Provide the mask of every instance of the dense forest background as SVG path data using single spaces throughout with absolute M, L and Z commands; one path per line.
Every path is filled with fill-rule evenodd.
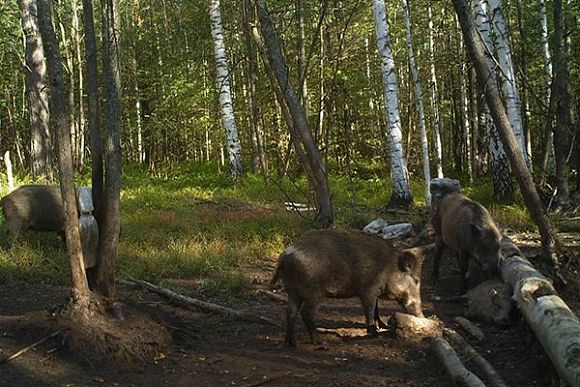
M 133 1 L 120 1 L 120 48 L 122 71 L 122 154 L 124 165 L 143 164 L 153 173 L 166 172 L 181 162 L 212 162 L 227 171 L 226 141 L 220 117 L 213 46 L 207 3 L 195 1 Z M 321 2 L 268 1 L 270 15 L 281 41 L 293 87 L 298 90 L 315 138 L 330 175 L 375 176 L 388 179 L 389 170 L 384 101 L 382 94 L 380 57 L 377 52 L 371 2 L 326 0 Z M 489 138 L 482 123 L 482 103 L 451 2 L 417 0 L 410 3 L 411 38 L 423 92 L 432 176 L 442 175 L 460 178 L 465 184 L 490 178 Z M 221 1 L 221 15 L 228 58 L 235 119 L 238 128 L 244 171 L 272 178 L 301 173 L 283 117 L 250 33 L 258 19 L 252 3 Z M 545 42 L 549 62 L 555 47 L 552 2 L 527 2 L 519 0 L 503 2 L 519 96 L 527 149 L 538 183 L 555 173 L 549 146 L 549 94 L 551 79 L 546 66 Z M 17 172 L 31 173 L 30 128 L 26 94 L 23 37 L 17 2 L 2 2 L 0 17 L 0 128 L 2 153 L 10 149 Z M 77 171 L 89 167 L 84 33 L 80 0 L 54 1 L 54 19 L 66 75 L 73 155 Z M 401 2 L 387 3 L 390 36 L 399 89 L 399 104 L 404 149 L 411 181 L 422 180 L 421 140 L 414 87 L 405 40 L 405 20 Z M 563 24 L 573 116 L 578 121 L 580 82 L 580 52 L 576 49 L 580 34 L 577 27 L 580 8 L 576 1 L 563 2 Z M 565 153 L 570 154 L 568 176 L 577 175 L 578 147 L 573 151 L 576 127 L 569 124 L 564 132 Z M 547 42 L 543 40 L 542 15 L 547 20 Z M 101 34 L 99 11 L 95 11 L 96 33 Z M 414 198 L 421 200 L 422 194 L 414 191 Z M 440 137 L 440 161 L 438 156 L 438 133 Z

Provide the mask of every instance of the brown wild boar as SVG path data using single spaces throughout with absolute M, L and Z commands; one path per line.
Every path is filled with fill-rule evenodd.
M 512 293 L 507 285 L 497 280 L 489 280 L 481 283 L 467 293 L 467 300 L 465 314 L 467 318 L 478 320 L 495 324 L 499 326 L 508 326 L 513 322 L 515 315 L 514 301 L 512 299 Z
M 397 250 L 379 237 L 362 231 L 351 231 L 318 230 L 307 232 L 281 254 L 271 284 L 281 278 L 288 293 L 287 323 L 286 327 L 285 344 L 296 346 L 295 335 L 295 324 L 299 311 L 313 343 L 321 342 L 316 332 L 315 315 L 319 304 L 325 297 L 338 298 L 359 297 L 365 312 L 368 333 L 375 334 L 378 326 L 385 327 L 379 316 L 378 307 L 378 297 L 384 295 L 398 301 L 409 313 L 422 317 L 420 290 L 420 281 L 423 258 L 421 248 Z
M 462 288 L 464 293 L 467 289 L 468 268 L 474 264 L 490 279 L 497 274 L 497 269 L 500 258 L 500 246 L 501 232 L 486 209 L 478 203 L 458 193 L 452 193 L 442 197 L 432 220 L 436 236 L 436 244 L 432 276 L 432 281 L 435 285 L 438 279 L 440 260 L 445 245 L 456 252 L 461 272 Z
M 28 230 L 58 232 L 64 239 L 64 219 L 60 187 L 56 186 L 34 185 L 27 185 L 20 187 L 4 197 L 0 201 L 4 217 L 7 223 L 8 230 L 9 243 L 15 242 L 19 236 Z

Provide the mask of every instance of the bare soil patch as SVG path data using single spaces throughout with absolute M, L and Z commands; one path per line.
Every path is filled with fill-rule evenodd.
M 358 300 L 329 300 L 321 307 L 317 325 L 324 329 L 324 345 L 311 345 L 302 326 L 298 328 L 298 348 L 288 348 L 283 345 L 283 332 L 280 328 L 203 313 L 197 310 L 173 305 L 160 297 L 139 288 L 119 286 L 120 293 L 128 323 L 141 338 L 149 336 L 156 349 L 143 359 L 133 361 L 130 367 L 120 364 L 111 354 L 89 355 L 91 351 L 73 350 L 64 345 L 62 335 L 52 338 L 8 363 L 0 364 L 0 386 L 115 386 L 260 386 L 444 386 L 449 384 L 445 374 L 426 343 L 397 339 L 391 330 L 384 330 L 376 337 L 367 336 L 361 307 Z M 66 303 L 68 289 L 40 284 L 12 283 L 0 287 L 0 360 L 61 328 L 54 320 L 54 306 Z M 557 378 L 548 358 L 525 322 L 521 319 L 507 329 L 479 324 L 487 338 L 481 343 L 471 343 L 496 369 L 510 386 L 554 386 Z M 424 264 L 423 299 L 425 316 L 436 315 L 447 325 L 460 331 L 452 319 L 463 314 L 463 303 L 444 301 L 446 297 L 456 295 L 459 289 L 459 275 L 454 258 L 443 258 L 439 285 L 435 292 L 427 279 L 431 270 L 431 261 Z M 213 297 L 210 301 L 283 321 L 286 305 L 263 297 L 248 289 L 246 294 L 235 301 Z M 574 311 L 578 312 L 579 300 L 577 268 L 571 264 L 566 274 L 571 279 L 570 286 L 560 294 Z M 255 269 L 255 281 L 263 285 L 269 281 L 276 257 L 271 257 Z M 194 282 L 180 280 L 173 283 L 182 293 L 207 300 L 207 295 L 196 293 Z M 386 316 L 400 310 L 396 302 L 382 300 L 380 306 L 382 315 Z M 169 342 L 157 345 L 164 340 L 157 327 L 162 327 L 168 334 Z M 534 255 L 535 243 L 530 243 L 525 252 Z

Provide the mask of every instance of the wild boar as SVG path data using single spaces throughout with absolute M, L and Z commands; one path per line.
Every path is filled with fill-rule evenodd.
M 16 241 L 18 237 L 28 230 L 58 232 L 64 239 L 64 219 L 60 187 L 56 186 L 34 185 L 27 185 L 20 187 L 4 197 L 0 200 L 0 204 L 8 227 L 8 235 L 10 244 Z
M 271 284 L 275 284 L 280 277 L 283 281 L 288 294 L 287 321 L 285 339 L 286 344 L 295 346 L 295 324 L 299 311 L 313 343 L 321 343 L 316 331 L 315 317 L 318 306 L 325 297 L 338 298 L 359 297 L 364 309 L 368 334 L 377 334 L 377 322 L 381 328 L 385 326 L 380 319 L 378 309 L 378 297 L 384 295 L 398 301 L 410 313 L 423 318 L 420 294 L 420 279 L 423 259 L 421 248 L 397 250 L 379 237 L 362 231 L 347 231 L 319 230 L 307 232 L 281 254 Z
M 514 321 L 515 313 L 514 302 L 512 299 L 512 293 L 507 285 L 497 280 L 489 280 L 481 283 L 467 293 L 467 300 L 465 313 L 466 317 L 473 319 L 491 323 L 504 327 L 509 325 Z
M 436 243 L 432 275 L 432 281 L 435 286 L 438 280 L 440 261 L 444 246 L 448 247 L 456 252 L 461 272 L 462 292 L 466 291 L 468 287 L 468 268 L 474 264 L 489 278 L 493 278 L 497 273 L 498 264 L 500 260 L 500 247 L 501 231 L 496 225 L 488 211 L 480 204 L 458 193 L 452 193 L 442 197 L 432 220 L 435 231 Z

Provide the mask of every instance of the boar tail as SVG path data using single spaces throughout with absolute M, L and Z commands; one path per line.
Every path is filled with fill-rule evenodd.
M 275 285 L 278 280 L 280 276 L 280 274 L 283 270 L 284 262 L 285 252 L 279 256 L 278 262 L 271 280 L 269 286 L 271 288 Z

